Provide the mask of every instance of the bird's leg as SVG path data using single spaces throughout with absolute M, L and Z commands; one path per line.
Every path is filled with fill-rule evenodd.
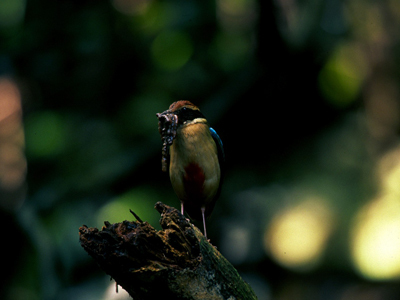
M 205 207 L 201 207 L 202 215 L 204 230 L 204 235 L 207 241 L 206 223 L 205 220 Z
M 184 217 L 184 205 L 182 201 L 181 204 L 181 213 Z

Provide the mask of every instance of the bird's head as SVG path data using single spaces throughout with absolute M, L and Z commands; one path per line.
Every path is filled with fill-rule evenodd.
M 193 120 L 197 118 L 204 118 L 204 115 L 203 115 L 198 107 L 189 101 L 185 100 L 181 100 L 175 102 L 171 104 L 168 110 L 163 113 L 172 114 L 176 116 L 178 121 L 178 126 L 182 125 Z

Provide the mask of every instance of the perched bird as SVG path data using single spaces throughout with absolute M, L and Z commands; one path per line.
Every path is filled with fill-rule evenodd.
M 207 239 L 205 219 L 210 215 L 221 190 L 223 172 L 224 156 L 223 144 L 216 131 L 209 126 L 206 119 L 197 106 L 188 101 L 182 100 L 173 103 L 166 111 L 157 115 L 159 122 L 159 131 L 164 142 L 163 149 L 163 164 L 166 164 L 169 156 L 169 175 L 174 190 L 181 202 L 181 214 L 185 211 L 194 219 L 203 221 L 204 230 L 204 234 Z M 162 169 L 166 171 L 165 165 Z

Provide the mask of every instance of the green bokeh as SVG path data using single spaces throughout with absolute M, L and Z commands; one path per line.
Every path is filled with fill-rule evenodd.
M 140 187 L 129 191 L 110 200 L 110 201 L 100 208 L 97 217 L 97 226 L 101 226 L 105 220 L 111 223 L 121 222 L 124 220 L 135 220 L 135 217 L 130 213 L 130 209 L 137 214 L 143 221 L 147 221 L 154 226 L 158 224 L 159 214 L 151 208 L 157 201 L 157 199 L 160 199 L 157 193 L 152 188 L 144 188 Z
M 72 1 L 0 0 L 0 75 L 14 80 L 21 96 L 26 143 L 27 179 L 16 192 L 0 186 L 0 201 L 15 201 L 22 204 L 14 212 L 0 210 L 1 217 L 10 227 L 5 240 L 16 241 L 4 248 L 6 257 L 14 264 L 1 280 L 0 299 L 58 299 L 69 300 L 104 299 L 105 274 L 80 246 L 78 228 L 83 224 L 100 229 L 104 221 L 117 222 L 135 219 L 130 208 L 143 220 L 157 227 L 160 216 L 153 207 L 158 200 L 179 209 L 179 202 L 170 184 L 168 173 L 162 173 L 160 165 L 162 142 L 158 133 L 156 113 L 164 111 L 174 101 L 187 98 L 198 106 L 223 139 L 227 156 L 224 182 L 221 195 L 206 226 L 212 242 L 224 256 L 237 265 L 238 271 L 249 275 L 251 287 L 259 287 L 259 299 L 291 299 L 290 291 L 295 291 L 295 299 L 314 299 L 316 295 L 331 295 L 341 300 L 353 288 L 354 299 L 367 285 L 373 295 L 376 291 L 369 283 L 365 286 L 351 267 L 349 249 L 350 222 L 361 204 L 380 191 L 377 187 L 375 169 L 380 152 L 398 143 L 398 73 L 399 49 L 395 30 L 398 26 L 400 1 L 270 1 L 240 0 L 196 1 L 154 0 Z M 338 227 L 330 238 L 316 269 L 300 275 L 272 262 L 262 245 L 264 231 L 275 216 L 298 200 L 304 190 L 317 193 L 333 206 Z M 15 145 L 20 131 L 13 122 L 20 120 L 12 117 L 0 120 L 0 179 L 14 176 L 12 170 Z M 126 7 L 141 6 L 137 11 L 115 9 L 117 3 Z M 380 285 L 373 285 L 381 291 L 390 292 Z M 398 300 L 400 293 L 387 298 Z
M 323 67 L 318 77 L 319 87 L 326 100 L 332 105 L 339 108 L 345 107 L 353 103 L 358 97 L 363 82 L 366 75 L 366 70 L 362 67 L 365 63 L 361 54 L 357 52 L 357 48 L 350 45 L 341 45 L 336 50 Z
M 182 32 L 174 31 L 170 31 L 166 30 L 161 32 L 155 39 L 151 47 L 152 54 L 154 62 L 156 65 L 164 69 L 171 70 L 175 70 L 180 68 L 188 62 L 193 53 L 193 47 L 192 42 L 190 38 L 186 33 Z
M 29 115 L 25 122 L 25 130 L 27 153 L 31 158 L 48 158 L 53 157 L 61 153 L 65 148 L 67 144 L 67 126 L 62 116 L 55 112 L 49 111 L 41 111 L 34 114 Z
M 0 28 L 3 27 L 9 27 L 16 25 L 22 21 L 24 16 L 25 11 L 26 1 L 24 0 L 3 0 L 1 1 L 0 2 Z

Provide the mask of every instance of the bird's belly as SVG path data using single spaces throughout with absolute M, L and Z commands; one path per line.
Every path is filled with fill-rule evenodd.
M 215 196 L 218 190 L 219 184 L 219 170 L 212 171 L 210 172 L 207 167 L 202 166 L 197 162 L 193 161 L 183 165 L 179 168 L 170 171 L 171 183 L 178 197 L 181 201 L 185 202 L 189 201 L 196 202 L 201 206 L 206 206 Z
M 215 144 L 211 137 L 206 135 L 210 133 L 207 126 L 204 131 L 197 131 L 195 135 L 191 135 L 190 132 L 180 132 L 182 138 L 177 138 L 171 147 L 170 177 L 173 188 L 178 197 L 189 211 L 191 206 L 200 212 L 200 208 L 208 206 L 212 202 L 218 191 L 220 180 L 220 170 L 216 148 Z
M 186 196 L 185 198 L 202 201 L 204 197 L 204 191 L 205 175 L 203 169 L 196 163 L 189 163 L 184 169 L 185 172 L 182 179 Z

